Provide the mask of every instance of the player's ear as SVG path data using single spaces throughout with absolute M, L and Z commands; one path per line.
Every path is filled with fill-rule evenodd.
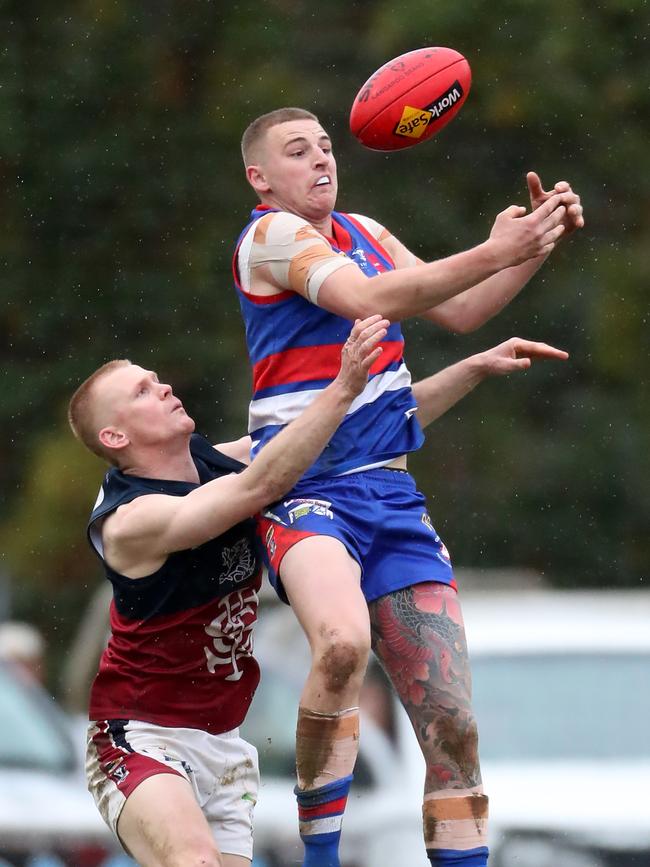
M 261 193 L 268 193 L 271 189 L 270 185 L 268 182 L 261 167 L 256 165 L 251 165 L 246 167 L 246 176 L 248 181 L 258 194 Z
M 112 450 L 120 450 L 131 444 L 128 436 L 122 431 L 114 427 L 105 427 L 99 431 L 98 436 L 100 443 L 105 449 Z

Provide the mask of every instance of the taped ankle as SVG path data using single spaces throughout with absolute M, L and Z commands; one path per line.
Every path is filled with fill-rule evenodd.
M 477 793 L 465 796 L 441 798 L 425 798 L 423 809 L 423 820 L 425 843 L 428 855 L 436 850 L 445 850 L 460 851 L 476 849 L 487 845 L 488 797 Z
M 352 773 L 358 752 L 359 732 L 359 708 L 350 708 L 336 713 L 326 714 L 300 707 L 298 714 L 296 745 L 296 757 L 298 786 L 300 790 L 309 790 L 319 788 L 334 781 L 348 776 Z

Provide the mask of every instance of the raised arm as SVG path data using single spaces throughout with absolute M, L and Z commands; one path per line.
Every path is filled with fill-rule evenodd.
M 547 259 L 552 248 L 541 255 L 498 272 L 468 289 L 425 312 L 423 316 L 450 331 L 461 333 L 474 331 L 499 312 L 520 292 Z M 561 237 L 566 238 L 585 225 L 580 197 L 565 180 L 557 182 L 552 191 L 545 191 L 537 174 L 530 171 L 526 177 L 532 207 L 534 212 L 556 195 L 560 195 L 565 209 L 562 220 L 563 230 Z
M 516 338 L 510 339 L 486 351 L 469 357 L 433 375 L 413 384 L 412 389 L 418 407 L 416 415 L 423 428 L 438 418 L 475 388 L 478 384 L 488 377 L 505 375 L 520 370 L 524 370 L 530 367 L 533 359 L 545 359 L 566 360 L 569 354 L 547 344 Z
M 524 208 L 513 205 L 498 215 L 487 241 L 467 251 L 429 263 L 424 263 L 379 274 L 368 279 L 354 263 L 334 271 L 322 283 L 314 300 L 323 308 L 349 319 L 367 315 L 371 309 L 380 309 L 389 320 L 396 321 L 422 314 L 509 267 L 548 255 L 564 231 L 563 221 L 566 211 L 561 194 L 555 194 L 529 215 Z
M 352 402 L 365 388 L 369 369 L 382 351 L 378 344 L 386 334 L 388 321 L 376 315 L 356 322 L 342 351 L 341 369 L 335 380 L 317 396 L 308 408 L 266 445 L 245 470 L 212 481 L 197 488 L 185 496 L 145 495 L 119 508 L 107 518 L 103 530 L 103 539 L 107 561 L 117 570 L 132 577 L 149 574 L 172 552 L 197 546 L 217 536 L 290 490 L 322 451 L 344 417 Z

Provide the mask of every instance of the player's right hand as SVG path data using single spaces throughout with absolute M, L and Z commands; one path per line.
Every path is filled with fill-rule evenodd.
M 563 238 L 584 227 L 585 224 L 580 196 L 575 192 L 567 181 L 557 181 L 552 191 L 545 191 L 538 175 L 534 172 L 528 172 L 526 177 L 532 209 L 535 210 L 552 196 L 557 193 L 561 194 L 563 203 L 567 209 L 563 223 L 565 228 Z
M 566 210 L 561 194 L 554 194 L 531 213 L 527 214 L 524 207 L 511 205 L 498 215 L 490 234 L 490 240 L 501 270 L 550 253 L 565 230 L 564 221 Z
M 367 382 L 369 372 L 372 365 L 381 355 L 382 349 L 379 344 L 386 335 L 390 322 L 377 313 L 362 320 L 357 319 L 341 351 L 341 366 L 337 379 L 342 386 L 349 390 L 352 395 L 356 396 L 362 392 Z
M 522 370 L 527 370 L 535 359 L 560 360 L 564 361 L 569 357 L 567 352 L 542 342 L 537 342 L 521 338 L 513 337 L 490 349 L 478 354 L 476 358 L 481 361 L 485 375 L 490 376 L 499 376 Z

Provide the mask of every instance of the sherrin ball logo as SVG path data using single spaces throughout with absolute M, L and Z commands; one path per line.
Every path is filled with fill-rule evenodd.
M 429 139 L 446 126 L 457 114 L 467 98 L 471 85 L 471 70 L 465 57 L 454 49 L 443 47 L 427 47 L 408 52 L 390 61 L 374 72 L 358 92 L 350 112 L 350 130 L 361 143 L 370 149 L 388 151 L 409 148 Z

